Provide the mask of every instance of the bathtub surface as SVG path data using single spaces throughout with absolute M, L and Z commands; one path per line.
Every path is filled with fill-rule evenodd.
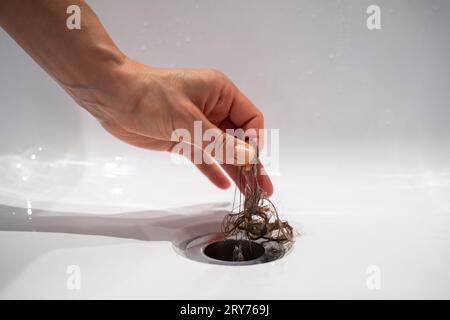
M 291 254 L 273 263 L 241 267 L 231 267 L 205 264 L 189 260 L 175 252 L 173 241 L 188 226 L 220 221 L 219 217 L 231 207 L 228 203 L 219 202 L 220 198 L 228 200 L 233 191 L 222 192 L 205 183 L 194 189 L 188 188 L 175 200 L 169 196 L 172 179 L 146 192 L 172 208 L 119 208 L 113 204 L 125 203 L 119 199 L 128 195 L 127 187 L 120 195 L 109 192 L 110 183 L 107 178 L 104 185 L 96 183 L 96 189 L 111 198 L 109 205 L 97 203 L 80 206 L 81 199 L 100 198 L 91 194 L 91 184 L 94 180 L 88 172 L 72 194 L 74 205 L 64 204 L 33 203 L 32 213 L 28 214 L 26 205 L 20 210 L 12 203 L 1 207 L 1 224 L 4 231 L 0 232 L 0 298 L 179 298 L 255 299 L 304 298 L 448 298 L 450 279 L 447 271 L 450 266 L 449 243 L 449 210 L 450 172 L 436 171 L 378 173 L 376 169 L 340 166 L 330 170 L 323 170 L 319 164 L 309 165 L 303 162 L 302 166 L 293 165 L 286 170 L 287 174 L 275 178 L 276 193 L 274 200 L 283 216 L 301 233 Z M 173 170 L 181 176 L 177 182 L 187 186 L 202 179 L 193 168 L 181 166 Z M 69 290 L 66 283 L 70 277 L 66 269 L 73 265 L 78 266 L 81 273 L 81 289 Z M 131 182 L 133 178 L 123 179 L 124 184 L 134 188 L 149 189 L 153 184 Z M 370 283 L 374 270 L 379 273 L 380 287 L 374 288 Z M 207 204 L 199 204 L 205 194 L 214 201 Z M 163 181 L 163 172 L 160 177 L 152 176 L 158 181 Z M 190 203 L 186 208 L 180 203 Z

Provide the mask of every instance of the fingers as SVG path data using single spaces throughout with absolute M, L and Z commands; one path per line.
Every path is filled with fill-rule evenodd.
M 241 170 L 241 168 L 233 165 L 223 164 L 222 167 L 236 184 L 240 188 L 241 192 L 245 194 L 245 189 L 246 181 L 248 181 L 250 186 L 251 190 L 254 190 L 254 183 L 253 178 L 250 171 Z M 257 176 L 257 180 L 260 188 L 264 190 L 267 197 L 272 196 L 273 192 L 273 185 L 262 164 L 258 161 L 257 168 L 258 172 Z
M 228 109 L 228 114 L 219 124 L 220 130 L 225 131 L 228 129 L 243 129 L 246 138 L 254 139 L 250 145 L 234 137 L 238 141 L 235 145 L 242 144 L 247 148 L 251 150 L 252 146 L 257 147 L 259 151 L 264 143 L 264 135 L 262 129 L 264 129 L 264 118 L 261 112 L 252 102 L 233 85 L 234 89 L 233 94 L 233 99 L 221 99 L 232 103 L 227 107 L 219 104 L 216 108 L 224 108 Z M 254 189 L 253 177 L 251 176 L 251 172 L 246 172 L 233 163 L 228 162 L 226 163 L 221 163 L 224 169 L 241 190 L 241 192 L 245 192 L 244 188 L 247 180 L 248 181 L 252 190 Z M 258 160 L 257 167 L 257 180 L 259 185 L 265 192 L 268 197 L 273 194 L 273 186 L 271 181 L 261 163 Z M 222 110 L 214 110 L 217 114 L 222 114 Z M 244 176 L 248 176 L 246 180 Z M 253 148 L 255 152 L 257 151 Z
M 190 130 L 194 138 L 192 142 L 195 146 L 203 150 L 203 152 L 210 156 L 210 161 L 213 157 L 219 164 L 229 164 L 237 166 L 246 166 L 252 163 L 256 157 L 256 150 L 251 145 L 236 137 L 221 130 L 208 120 L 203 113 L 195 109 L 194 114 L 194 118 L 198 120 L 196 122 Z M 208 159 L 204 159 L 203 160 L 208 161 Z
M 228 189 L 230 186 L 230 182 L 224 173 L 216 163 L 211 159 L 209 155 L 205 153 L 200 149 L 194 147 L 194 153 L 198 152 L 203 154 L 203 158 L 209 158 L 210 161 L 203 161 L 200 163 L 195 163 L 194 159 L 197 158 L 194 156 L 188 157 L 201 172 L 214 184 L 218 187 L 222 189 Z
M 200 164 L 196 164 L 196 167 L 214 184 L 219 188 L 222 189 L 228 189 L 231 185 L 229 180 L 222 171 L 217 164 L 209 164 L 204 163 Z

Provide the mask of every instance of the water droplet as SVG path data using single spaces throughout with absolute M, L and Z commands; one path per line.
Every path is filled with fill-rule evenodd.
M 44 149 L 42 147 L 38 147 L 38 151 L 40 152 Z
M 23 166 L 22 165 L 21 163 L 18 163 L 14 166 L 17 166 L 15 167 L 19 169 Z
M 22 180 L 25 181 L 29 180 L 28 179 L 26 176 L 22 176 Z
M 335 54 L 331 53 L 329 55 L 328 53 L 328 58 L 331 60 L 335 58 Z
M 37 159 L 36 158 L 36 155 L 34 154 L 33 154 L 29 157 L 33 160 Z
M 191 41 L 191 39 L 188 35 L 186 38 L 185 36 L 185 41 L 186 43 L 190 43 Z
M 144 27 L 148 27 L 149 23 L 148 21 L 144 21 L 143 24 Z

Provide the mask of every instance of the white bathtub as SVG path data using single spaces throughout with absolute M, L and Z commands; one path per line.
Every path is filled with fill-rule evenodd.
M 371 31 L 365 26 L 367 1 L 171 1 L 130 1 L 90 0 L 92 6 L 118 45 L 131 57 L 156 66 L 214 67 L 223 70 L 264 111 L 267 127 L 280 129 L 280 157 L 278 175 L 273 176 L 275 191 L 273 198 L 283 216 L 301 232 L 290 255 L 271 263 L 238 267 L 211 265 L 190 260 L 175 252 L 176 241 L 201 225 L 214 230 L 233 199 L 233 190 L 223 191 L 216 189 L 190 165 L 173 165 L 169 155 L 133 148 L 110 137 L 89 115 L 80 108 L 0 29 L 0 298 L 170 298 L 274 298 L 450 298 L 450 120 L 449 3 L 445 1 L 377 1 L 382 11 L 382 29 Z M 75 288 L 72 281 L 75 272 L 79 279 Z

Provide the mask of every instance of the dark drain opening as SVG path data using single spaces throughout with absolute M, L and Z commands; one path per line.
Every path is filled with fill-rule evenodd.
M 238 240 L 230 239 L 212 243 L 207 246 L 204 250 L 204 254 L 211 258 L 218 260 L 227 261 L 247 261 L 256 259 L 262 256 L 265 252 L 265 248 L 260 244 L 252 241 L 246 240 Z

